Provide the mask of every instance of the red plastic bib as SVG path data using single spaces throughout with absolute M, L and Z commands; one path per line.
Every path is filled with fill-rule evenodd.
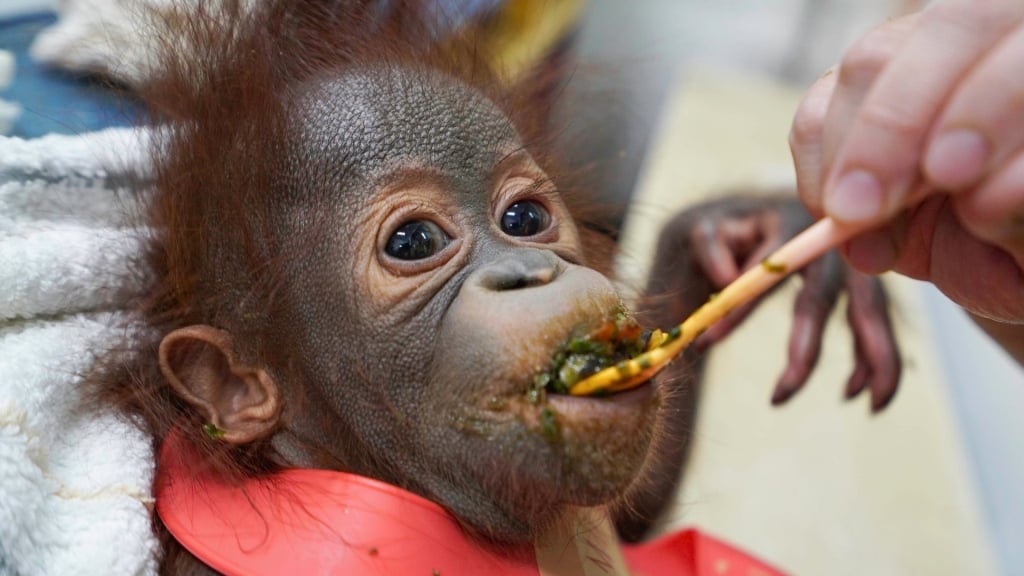
M 318 575 L 441 575 L 550 576 L 552 572 L 539 565 L 536 556 L 515 559 L 485 548 L 466 537 L 457 522 L 438 505 L 398 488 L 364 477 L 326 470 L 290 469 L 236 486 L 197 471 L 197 456 L 174 434 L 162 448 L 157 485 L 157 512 L 170 533 L 189 551 L 211 567 L 227 575 L 252 576 L 289 574 Z M 641 545 L 622 547 L 631 574 L 647 576 L 774 576 L 782 574 L 763 563 L 697 531 L 688 530 Z M 603 559 L 596 557 L 580 575 L 602 574 Z

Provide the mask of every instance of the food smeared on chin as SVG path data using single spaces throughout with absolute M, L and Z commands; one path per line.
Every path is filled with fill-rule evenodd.
M 550 367 L 547 370 L 536 375 L 528 392 L 529 400 L 535 404 L 540 402 L 545 393 L 568 394 L 571 387 L 576 383 L 604 369 L 641 354 L 647 349 L 650 333 L 644 331 L 624 309 L 619 309 L 613 318 L 605 321 L 597 329 L 581 335 L 574 335 L 554 353 Z

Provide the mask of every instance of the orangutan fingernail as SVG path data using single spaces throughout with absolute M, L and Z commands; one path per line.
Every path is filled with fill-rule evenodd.
M 988 165 L 990 152 L 990 147 L 986 138 L 974 130 L 962 129 L 955 129 L 940 134 L 929 148 L 925 158 L 924 167 L 929 180 L 940 187 L 954 190 L 966 187 L 974 183 L 982 176 Z
M 884 190 L 876 177 L 869 172 L 862 170 L 855 170 L 842 175 L 837 184 L 825 198 L 825 207 L 828 214 L 839 220 L 856 222 L 870 220 L 880 215 L 884 204 Z
M 797 387 L 786 382 L 781 382 L 776 386 L 771 399 L 771 404 L 774 406 L 778 406 L 785 403 L 793 396 L 797 389 Z
M 850 400 L 856 397 L 865 387 L 866 381 L 862 379 L 850 379 L 844 391 L 844 397 L 846 400 Z

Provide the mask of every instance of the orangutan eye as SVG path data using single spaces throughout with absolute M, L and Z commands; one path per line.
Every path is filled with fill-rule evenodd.
M 550 224 L 551 218 L 546 209 L 539 203 L 532 201 L 520 201 L 509 206 L 502 215 L 500 224 L 502 231 L 511 236 L 521 237 L 532 236 L 544 231 Z
M 435 223 L 425 220 L 416 220 L 402 224 L 392 235 L 388 240 L 385 251 L 388 255 L 401 260 L 419 260 L 428 258 L 438 253 L 448 245 L 450 239 L 444 231 Z

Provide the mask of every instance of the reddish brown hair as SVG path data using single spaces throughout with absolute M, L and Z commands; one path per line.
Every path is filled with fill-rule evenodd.
M 271 224 L 278 202 L 269 191 L 281 180 L 281 158 L 287 157 L 289 106 L 299 87 L 309 79 L 337 74 L 352 66 L 399 65 L 435 68 L 478 90 L 509 114 L 534 157 L 563 187 L 572 181 L 555 163 L 551 151 L 556 131 L 537 99 L 558 92 L 560 69 L 530 74 L 514 86 L 501 84 L 491 64 L 476 51 L 471 34 L 438 40 L 446 16 L 433 8 L 433 1 L 393 0 L 384 11 L 376 1 L 317 0 L 255 3 L 230 1 L 198 4 L 151 23 L 162 48 L 158 75 L 141 91 L 157 130 L 152 149 L 155 191 L 144 208 L 152 235 L 144 265 L 149 284 L 136 309 L 144 329 L 134 336 L 132 345 L 100 361 L 92 377 L 99 406 L 116 406 L 136 418 L 154 438 L 157 448 L 172 429 L 178 429 L 228 477 L 247 477 L 274 469 L 276 459 L 266 442 L 239 447 L 209 440 L 202 432 L 203 416 L 177 397 L 159 370 L 156 353 L 161 338 L 171 330 L 193 324 L 210 324 L 227 330 L 249 347 L 240 352 L 257 363 L 286 368 L 294 354 L 291 343 L 266 335 L 267 319 L 274 317 L 279 294 L 288 290 L 282 265 L 290 255 L 273 252 L 275 228 Z M 608 271 L 612 243 L 585 225 L 586 196 L 562 192 L 580 223 L 591 266 Z

